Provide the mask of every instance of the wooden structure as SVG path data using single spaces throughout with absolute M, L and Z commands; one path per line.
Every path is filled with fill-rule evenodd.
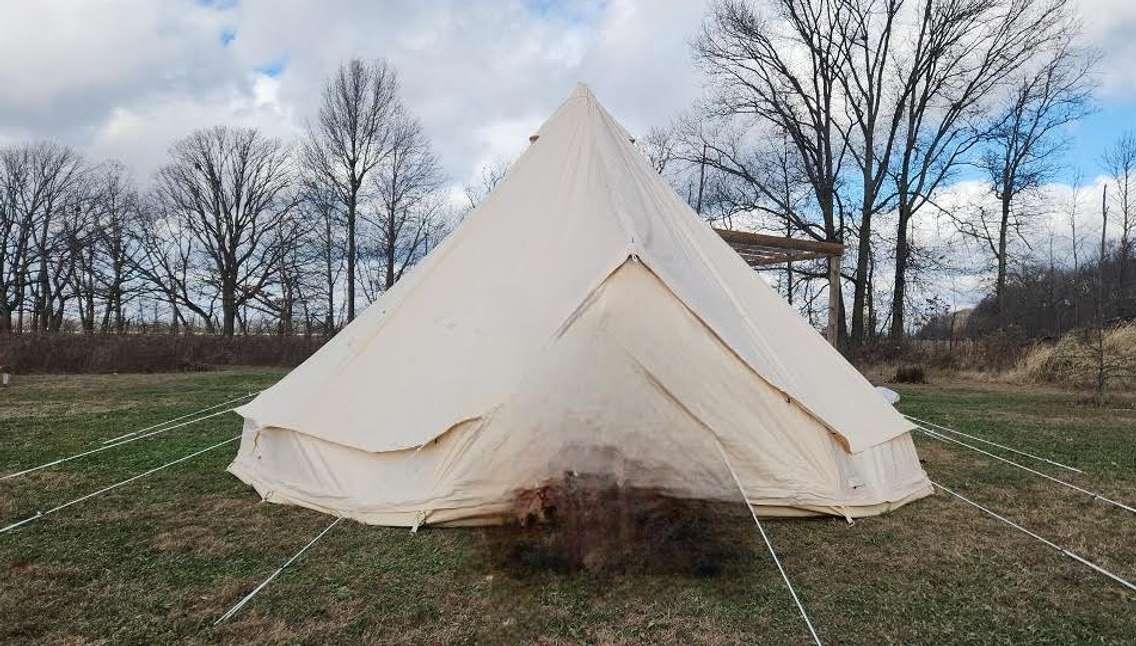
M 751 267 L 760 267 L 814 259 L 827 258 L 829 283 L 829 303 L 827 337 L 830 343 L 835 347 L 838 340 L 839 273 L 844 246 L 838 243 L 796 239 L 741 231 L 714 229 Z

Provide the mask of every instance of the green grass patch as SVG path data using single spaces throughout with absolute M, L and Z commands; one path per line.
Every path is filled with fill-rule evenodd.
M 0 537 L 0 640 L 8 642 L 229 643 L 705 643 L 709 644 L 806 643 L 807 634 L 754 527 L 744 514 L 724 514 L 717 528 L 740 554 L 715 576 L 512 571 L 491 556 L 495 529 L 390 529 L 343 522 L 229 622 L 215 629 L 211 622 L 328 524 L 330 518 L 308 510 L 261 503 L 253 491 L 223 471 L 236 451 L 235 443 L 180 464 Z M 950 497 L 939 494 L 884 516 L 848 524 L 836 519 L 776 520 L 766 523 L 773 542 L 826 644 L 1012 644 L 1131 643 L 1136 632 L 1136 595 Z M 0 392 L 0 471 L 7 473 L 95 446 L 106 439 L 272 384 L 280 373 L 231 370 L 219 373 L 26 377 Z M 1100 409 L 1079 405 L 1075 394 L 983 384 L 900 386 L 905 412 L 1081 467 L 1084 475 L 1064 474 L 1043 465 L 1029 465 L 1128 503 L 1136 502 L 1136 411 L 1129 408 Z M 930 476 L 1127 578 L 1136 578 L 1136 517 L 962 449 L 927 438 L 916 439 Z M 7 524 L 237 434 L 240 420 L 229 414 L 0 484 L 0 525 Z

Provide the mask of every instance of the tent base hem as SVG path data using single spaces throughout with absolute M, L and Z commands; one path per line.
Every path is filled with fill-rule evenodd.
M 340 509 L 308 499 L 297 492 L 289 491 L 260 479 L 251 471 L 236 461 L 229 466 L 228 471 L 244 483 L 254 488 L 265 502 L 298 506 L 334 516 L 348 518 L 364 524 L 413 528 L 422 526 L 444 527 L 496 526 L 507 524 L 515 518 L 515 501 L 476 504 L 471 506 L 413 510 L 380 510 Z M 748 500 L 758 517 L 771 518 L 797 518 L 827 516 L 846 518 L 863 518 L 888 513 L 902 506 L 933 494 L 934 488 L 928 483 L 892 500 L 871 504 L 839 506 L 807 505 L 786 505 L 771 501 Z M 740 495 L 736 503 L 743 502 Z

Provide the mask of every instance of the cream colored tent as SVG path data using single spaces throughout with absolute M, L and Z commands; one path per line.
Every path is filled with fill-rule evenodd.
M 581 85 L 562 104 L 498 187 L 437 250 L 301 366 L 238 411 L 246 420 L 240 450 L 229 470 L 270 501 L 295 504 L 377 525 L 488 524 L 507 518 L 517 492 L 573 472 L 601 475 L 677 497 L 740 501 L 739 484 L 752 505 L 763 515 L 833 514 L 854 517 L 879 513 L 931 493 L 904 419 L 669 188 L 587 88 Z

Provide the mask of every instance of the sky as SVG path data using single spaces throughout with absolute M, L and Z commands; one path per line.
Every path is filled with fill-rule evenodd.
M 297 0 L 49 0 L 3 1 L 0 10 L 0 144 L 49 138 L 74 145 L 93 160 L 120 159 L 144 185 L 165 159 L 169 145 L 193 129 L 222 123 L 254 126 L 285 139 L 297 138 L 315 111 L 322 83 L 341 61 L 354 57 L 388 59 L 400 73 L 405 102 L 422 122 L 454 187 L 476 180 L 482 166 L 514 158 L 527 143 L 527 138 L 580 81 L 588 83 L 603 103 L 634 134 L 667 122 L 703 95 L 702 78 L 691 60 L 690 44 L 706 11 L 702 0 L 527 0 L 402 2 L 366 0 L 303 1 Z M 1086 185 L 1098 181 L 1100 151 L 1124 130 L 1136 128 L 1136 0 L 1073 0 L 1083 17 L 1085 40 L 1102 53 L 1096 113 L 1070 128 L 1071 146 L 1056 184 L 1065 191 L 1079 171 Z M 959 191 L 973 190 L 961 177 Z
M 634 133 L 665 123 L 703 94 L 702 79 L 691 60 L 689 43 L 698 29 L 706 7 L 700 0 L 508 0 L 477 2 L 377 2 L 370 0 L 315 2 L 259 0 L 109 0 L 98 2 L 39 0 L 32 2 L 3 2 L 0 12 L 0 142 L 53 138 L 77 146 L 94 159 L 115 158 L 127 163 L 143 181 L 163 162 L 169 144 L 192 129 L 219 123 L 252 124 L 278 137 L 296 137 L 313 114 L 323 80 L 344 59 L 386 57 L 400 71 L 405 101 L 421 119 L 453 181 L 459 184 L 475 177 L 483 164 L 512 157 L 579 80 L 589 84 L 609 109 Z M 1098 112 L 1074 127 L 1068 166 L 1090 177 L 1098 172 L 1099 151 L 1122 129 L 1136 126 L 1136 2 L 1129 0 L 1076 0 L 1085 22 L 1086 40 L 1104 52 Z

